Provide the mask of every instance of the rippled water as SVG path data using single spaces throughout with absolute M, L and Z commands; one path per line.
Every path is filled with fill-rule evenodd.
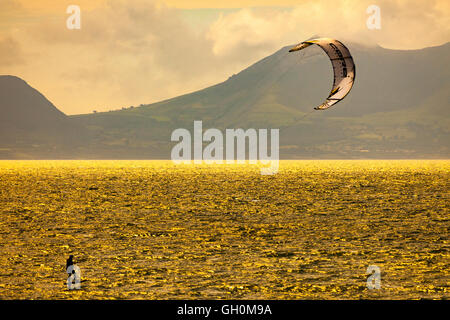
M 253 165 L 174 165 L 168 161 L 0 161 L 0 299 L 99 299 L 108 298 L 131 299 L 342 299 L 384 299 L 449 298 L 449 226 L 449 201 L 450 161 L 283 161 L 278 174 L 263 177 Z M 69 254 L 73 254 L 84 279 L 81 290 L 67 291 L 65 261 Z M 381 290 L 369 290 L 366 286 L 366 269 L 370 264 L 381 268 Z

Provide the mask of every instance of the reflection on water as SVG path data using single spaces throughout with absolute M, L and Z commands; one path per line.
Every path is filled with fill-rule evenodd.
M 261 176 L 258 168 L 252 165 L 174 165 L 168 161 L 0 161 L 0 299 L 99 299 L 108 298 L 131 299 L 360 299 L 381 299 L 449 298 L 449 201 L 450 161 L 283 161 L 278 174 L 271 176 Z M 73 253 L 83 276 L 82 290 L 67 291 L 65 265 L 68 255 Z M 381 270 L 381 290 L 368 290 L 366 284 L 368 265 L 377 265 Z

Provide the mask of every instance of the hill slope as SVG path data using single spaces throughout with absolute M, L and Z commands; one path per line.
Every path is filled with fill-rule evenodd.
M 332 70 L 328 59 L 321 49 L 313 46 L 296 53 L 289 53 L 287 46 L 219 84 L 188 94 L 164 101 L 130 109 L 72 116 L 66 116 L 42 95 L 19 78 L 0 75 L 0 158 L 70 158 L 119 159 L 170 158 L 170 151 L 174 144 L 170 140 L 171 132 L 179 127 L 193 130 L 193 120 L 203 120 L 203 128 L 280 128 L 280 154 L 282 158 L 448 158 L 450 154 L 450 44 L 418 50 L 401 51 L 347 43 L 356 63 L 356 82 L 350 94 L 340 103 L 325 111 L 312 111 L 314 107 L 322 102 L 331 88 Z
M 0 76 L 0 158 L 36 158 L 62 156 L 68 153 L 75 146 L 79 146 L 82 142 L 82 137 L 86 137 L 83 133 L 83 127 L 70 120 L 65 114 L 60 111 L 48 100 L 39 92 L 30 86 L 23 80 L 17 77 L 8 75 L 6 76 Z
M 320 157 L 325 158 L 446 157 L 450 155 L 449 143 L 450 69 L 450 43 L 441 46 L 409 51 L 384 49 L 380 47 L 366 47 L 356 44 L 347 44 L 356 62 L 356 82 L 348 97 L 334 107 L 326 111 L 316 111 L 305 117 L 308 113 L 326 97 L 331 87 L 332 71 L 328 59 L 319 47 L 311 47 L 299 53 L 288 54 L 286 47 L 258 62 L 222 83 L 193 93 L 137 108 L 96 114 L 72 116 L 74 120 L 93 130 L 106 154 L 141 158 L 154 157 L 168 158 L 170 154 L 170 133 L 177 128 L 186 128 L 192 130 L 193 120 L 203 120 L 203 128 L 280 128 L 282 158 Z

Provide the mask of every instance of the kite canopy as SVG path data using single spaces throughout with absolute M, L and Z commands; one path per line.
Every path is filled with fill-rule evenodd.
M 322 48 L 331 60 L 334 73 L 334 79 L 332 89 L 328 97 L 322 105 L 321 105 L 313 109 L 320 110 L 327 109 L 343 99 L 348 94 L 352 87 L 355 79 L 355 67 L 352 56 L 346 46 L 336 39 L 326 38 L 317 38 L 300 43 L 289 50 L 289 52 L 299 51 L 311 45 L 315 44 Z

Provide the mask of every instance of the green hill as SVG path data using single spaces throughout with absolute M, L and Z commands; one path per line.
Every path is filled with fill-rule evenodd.
M 318 48 L 311 47 L 304 53 L 287 53 L 288 46 L 258 62 L 222 83 L 196 92 L 153 104 L 131 109 L 95 114 L 72 116 L 75 120 L 95 131 L 100 139 L 114 145 L 113 153 L 123 148 L 129 152 L 133 148 L 133 157 L 146 157 L 155 155 L 165 158 L 170 154 L 170 133 L 176 128 L 192 128 L 193 120 L 203 120 L 203 128 L 280 128 L 281 157 L 288 158 L 319 157 L 329 158 L 440 157 L 449 157 L 449 142 L 450 42 L 442 46 L 410 51 L 384 49 L 380 47 L 366 47 L 355 44 L 348 45 L 356 62 L 356 82 L 349 96 L 337 105 L 325 111 L 316 111 L 304 117 L 326 97 L 331 87 L 332 71 L 327 56 Z
M 110 158 L 119 159 L 170 158 L 170 151 L 174 144 L 170 140 L 171 132 L 177 128 L 193 129 L 193 120 L 203 120 L 203 128 L 280 128 L 280 158 L 448 158 L 450 154 L 449 110 L 450 74 L 450 44 L 418 50 L 393 50 L 348 43 L 356 65 L 356 82 L 350 94 L 340 103 L 325 111 L 312 111 L 326 97 L 331 87 L 332 71 L 328 58 L 319 48 L 311 47 L 299 53 L 287 53 L 289 47 L 285 47 L 217 85 L 175 98 L 152 104 L 122 110 L 64 117 L 85 133 L 80 144 L 74 145 L 70 151 L 48 153 L 48 157 L 53 156 L 71 158 Z M 33 157 L 34 153 L 30 148 L 29 156 Z

